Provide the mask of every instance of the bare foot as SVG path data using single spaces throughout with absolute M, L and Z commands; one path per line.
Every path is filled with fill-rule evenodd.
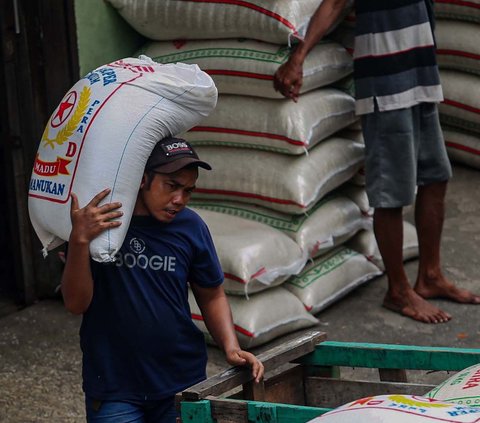
M 422 279 L 417 280 L 414 290 L 422 297 L 426 299 L 433 298 L 442 298 L 451 300 L 459 303 L 470 304 L 480 304 L 480 297 L 465 289 L 459 288 L 449 281 L 442 275 L 436 278 Z
M 445 312 L 426 301 L 413 290 L 411 288 L 401 296 L 394 296 L 387 292 L 383 304 L 385 308 L 389 309 L 405 316 L 424 323 L 442 323 L 447 322 L 452 319 L 451 315 Z

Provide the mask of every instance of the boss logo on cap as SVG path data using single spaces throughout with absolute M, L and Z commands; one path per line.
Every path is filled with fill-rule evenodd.
M 180 154 L 193 154 L 193 152 L 189 145 L 185 142 L 179 141 L 171 143 L 163 145 L 162 146 L 164 151 L 167 156 L 170 156 Z

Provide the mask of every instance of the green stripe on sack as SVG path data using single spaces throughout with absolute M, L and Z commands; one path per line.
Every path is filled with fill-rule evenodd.
M 267 209 L 253 210 L 248 207 L 243 207 L 240 205 L 234 205 L 220 204 L 209 202 L 204 202 L 194 199 L 189 202 L 190 207 L 197 208 L 222 213 L 243 218 L 262 223 L 285 232 L 297 233 L 304 223 L 309 217 L 309 215 L 290 215 L 286 214 L 283 216 L 269 214 Z M 312 209 L 310 213 L 314 212 L 320 207 L 339 196 L 333 195 L 318 202 Z
M 348 248 L 342 248 L 342 249 L 334 251 L 326 255 L 322 260 L 317 262 L 314 266 L 287 281 L 286 283 L 302 289 L 307 287 L 329 273 L 333 271 L 349 260 L 351 258 L 360 254 Z
M 225 48 L 205 48 L 185 51 L 163 55 L 155 56 L 153 60 L 160 63 L 168 63 L 192 60 L 202 58 L 216 58 L 245 59 L 280 64 L 284 62 L 289 57 L 289 51 L 288 47 L 281 46 L 275 53 L 270 53 L 262 51 L 249 49 Z
M 435 13 L 437 18 L 442 18 L 455 20 L 472 22 L 476 23 L 480 23 L 480 17 L 474 14 L 469 15 L 469 14 L 460 13 L 448 12 L 440 11 Z
M 267 146 L 263 146 L 258 144 L 221 141 L 209 140 L 189 140 L 190 143 L 195 146 L 223 146 L 230 147 L 245 148 L 273 152 L 292 155 L 291 151 L 287 149 L 280 148 Z
M 442 123 L 456 127 L 459 127 L 471 131 L 478 133 L 480 132 L 480 124 L 460 118 L 448 115 L 441 111 L 440 115 L 440 119 Z

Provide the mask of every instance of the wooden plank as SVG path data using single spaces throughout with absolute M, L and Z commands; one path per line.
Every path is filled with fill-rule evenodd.
M 225 423 L 229 422 L 238 423 L 243 423 L 248 421 L 248 412 L 247 403 L 243 401 L 218 399 L 208 397 L 210 398 L 211 410 L 212 417 L 216 423 Z
M 406 383 L 407 382 L 408 382 L 407 374 L 405 369 L 388 369 L 380 368 L 379 371 L 379 376 L 381 381 L 402 382 Z
M 306 403 L 308 406 L 334 408 L 352 401 L 369 396 L 392 394 L 423 395 L 427 392 L 435 387 L 435 385 L 408 383 L 359 381 L 313 377 L 307 377 L 305 380 L 305 389 Z
M 304 369 L 302 366 L 296 365 L 298 366 L 292 367 L 273 377 L 266 379 L 265 384 L 266 387 L 265 392 L 265 397 L 264 401 L 287 404 L 305 405 L 304 382 L 303 384 L 304 376 Z
M 284 344 L 273 348 L 257 356 L 257 357 L 264 365 L 266 372 L 314 351 L 316 344 L 326 339 L 326 333 L 315 331 L 311 331 Z M 182 392 L 182 398 L 185 400 L 198 400 L 206 398 L 208 396 L 218 396 L 238 386 L 249 382 L 252 378 L 250 369 L 243 367 L 232 367 Z
M 467 349 L 440 347 L 429 347 L 383 344 L 357 343 L 327 341 L 317 345 L 314 352 L 297 361 L 302 364 L 328 366 L 338 366 L 399 369 L 432 370 L 457 371 L 480 362 L 480 349 Z
M 271 423 L 304 423 L 329 411 L 331 409 L 323 408 L 318 408 L 285 404 L 277 404 L 253 402 L 248 402 L 247 406 L 248 410 L 248 422 Z M 269 418 L 274 420 L 268 420 Z
M 261 401 L 265 401 L 265 385 L 263 380 L 258 383 L 253 382 L 255 381 L 250 381 L 244 384 L 243 385 L 243 398 L 249 400 Z
M 182 403 L 181 410 L 181 418 L 183 422 L 196 423 L 214 423 L 211 412 L 210 402 L 205 400 L 192 403 Z
M 199 409 L 205 410 L 205 402 L 210 403 L 211 416 L 216 423 L 224 423 L 229 422 L 236 423 L 261 422 L 276 423 L 304 423 L 329 411 L 329 408 L 322 408 L 252 401 L 229 400 L 212 398 L 208 401 L 182 402 L 182 409 L 188 403 L 188 413 L 182 411 L 182 418 L 183 422 L 196 423 L 200 423 L 197 417 L 201 415 L 201 411 L 196 411 L 197 405 Z M 210 422 L 209 419 L 204 422 Z

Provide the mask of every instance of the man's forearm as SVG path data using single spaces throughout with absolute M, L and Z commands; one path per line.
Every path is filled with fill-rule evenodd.
M 93 294 L 93 282 L 90 267 L 89 243 L 83 244 L 69 243 L 69 247 L 64 271 L 62 276 L 61 289 L 64 300 L 65 307 L 74 314 L 80 314 L 84 313 L 90 304 Z
M 192 286 L 197 302 L 201 310 L 206 327 L 218 346 L 226 352 L 239 349 L 239 346 L 235 331 L 230 307 L 226 296 L 221 288 L 200 288 Z
M 292 54 L 292 60 L 302 63 L 312 48 L 318 43 L 337 20 L 345 8 L 347 0 L 324 0 L 318 8 L 310 20 L 306 34 L 303 41 L 300 41 Z

